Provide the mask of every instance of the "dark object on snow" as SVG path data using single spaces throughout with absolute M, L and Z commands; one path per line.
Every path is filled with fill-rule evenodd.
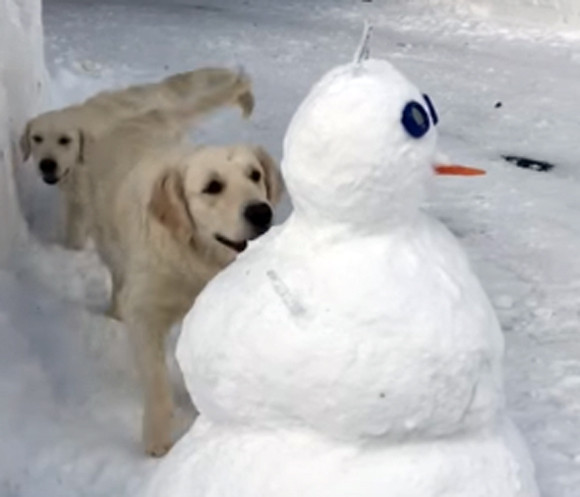
M 496 103 L 494 107 L 497 109 L 502 107 L 503 105 L 504 104 L 500 101 L 496 102 Z
M 555 167 L 552 163 L 545 161 L 528 158 L 520 156 L 510 155 L 501 155 L 507 161 L 514 164 L 519 167 L 536 171 L 546 172 L 551 170 Z

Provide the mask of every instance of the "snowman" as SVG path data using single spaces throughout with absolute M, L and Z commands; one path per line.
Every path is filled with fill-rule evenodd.
M 282 170 L 294 208 L 289 220 L 260 239 L 208 285 L 186 318 L 176 354 L 189 391 L 201 414 L 195 424 L 160 465 L 147 488 L 148 497 L 538 497 L 532 464 L 516 429 L 506 417 L 502 381 L 503 340 L 496 316 L 461 247 L 447 229 L 419 209 L 433 173 L 471 173 L 475 171 L 435 167 L 436 115 L 432 102 L 387 61 L 359 57 L 355 62 L 333 69 L 316 84 L 293 117 L 285 138 Z

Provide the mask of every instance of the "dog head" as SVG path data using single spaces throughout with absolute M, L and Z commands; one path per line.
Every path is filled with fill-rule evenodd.
M 213 253 L 221 263 L 229 263 L 237 254 L 245 249 L 248 241 L 262 235 L 270 228 L 273 218 L 273 207 L 279 202 L 283 189 L 283 183 L 276 163 L 262 147 L 234 146 L 230 147 L 203 147 L 188 157 L 183 168 L 167 168 L 154 185 L 149 207 L 153 216 L 165 226 L 179 242 L 191 245 L 201 251 Z
M 83 132 L 78 126 L 78 120 L 74 118 L 74 113 L 67 111 L 53 111 L 41 115 L 29 121 L 20 140 L 20 146 L 23 159 L 27 160 L 31 155 L 43 180 L 48 184 L 55 184 L 61 181 L 76 167 L 83 162 L 84 136 Z

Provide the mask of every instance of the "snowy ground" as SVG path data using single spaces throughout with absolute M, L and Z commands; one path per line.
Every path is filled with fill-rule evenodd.
M 531 29 L 452 19 L 395 2 L 356 3 L 343 1 L 191 0 L 45 0 L 46 50 L 54 82 L 52 107 L 77 100 L 100 88 L 159 78 L 169 73 L 209 64 L 244 65 L 254 78 L 258 105 L 252 122 L 243 124 L 235 112 L 223 112 L 195 134 L 198 140 L 249 140 L 264 144 L 280 158 L 282 138 L 289 118 L 311 84 L 331 66 L 351 59 L 365 15 L 375 22 L 373 55 L 391 59 L 432 96 L 441 113 L 441 148 L 456 161 L 488 169 L 484 179 L 439 179 L 429 208 L 461 238 L 500 315 L 507 338 L 506 374 L 510 409 L 532 448 L 544 497 L 580 497 L 580 168 L 577 143 L 580 137 L 580 39 Z M 0 273 L 0 466 L 0 497 L 130 496 L 157 463 L 141 456 L 139 444 L 139 402 L 123 329 L 97 313 L 106 303 L 109 280 L 92 253 L 74 254 L 58 248 L 31 247 L 12 273 Z M 21 171 L 20 184 L 26 213 L 36 235 L 48 242 L 57 237 L 57 191 L 41 184 L 31 171 Z M 518 153 L 555 162 L 558 167 L 551 173 L 529 172 L 501 162 L 501 153 Z

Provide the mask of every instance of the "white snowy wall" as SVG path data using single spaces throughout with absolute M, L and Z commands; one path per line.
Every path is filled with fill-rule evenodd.
M 533 22 L 545 24 L 566 25 L 576 28 L 580 27 L 580 0 L 427 0 L 428 3 L 440 6 L 447 6 L 459 11 L 475 13 L 479 15 L 501 17 L 514 21 Z
M 19 244 L 26 240 L 26 229 L 19 205 L 14 180 L 14 168 L 19 167 L 21 162 L 18 146 L 18 139 L 27 119 L 40 109 L 45 72 L 43 49 L 43 37 L 41 15 L 41 0 L 0 0 L 0 264 L 4 264 Z

